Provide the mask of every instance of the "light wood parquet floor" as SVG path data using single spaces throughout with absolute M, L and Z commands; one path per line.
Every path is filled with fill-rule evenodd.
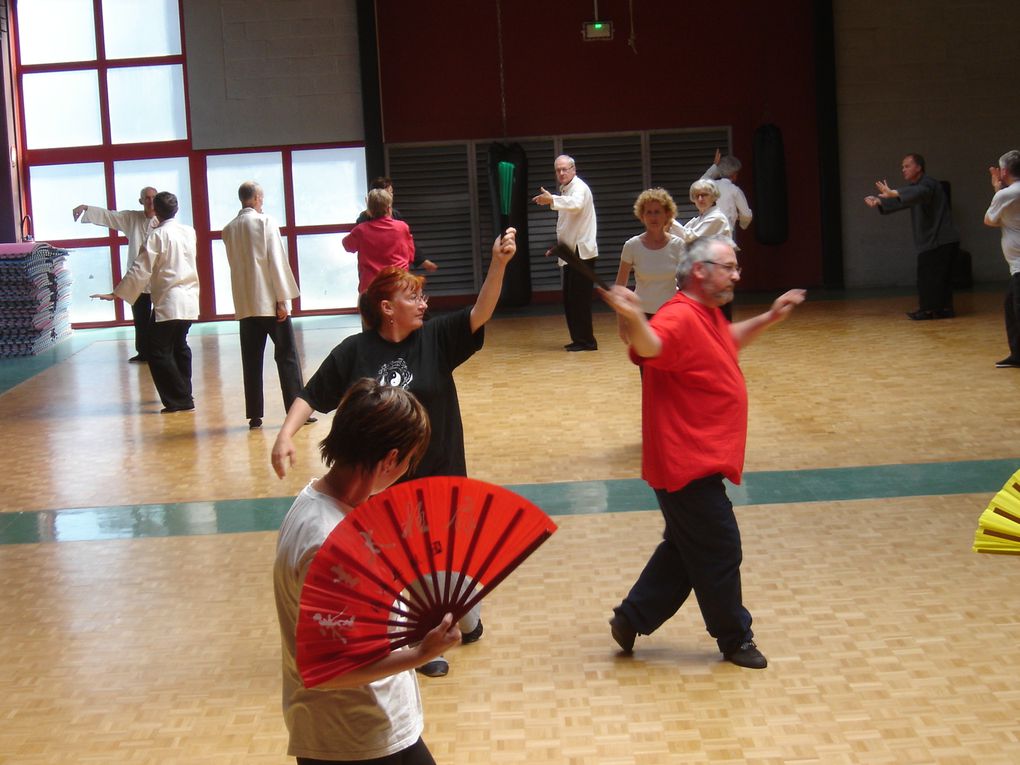
M 956 495 L 743 507 L 738 510 L 745 545 L 744 591 L 769 668 L 757 673 L 721 663 L 693 602 L 628 658 L 616 654 L 605 622 L 656 543 L 663 525 L 656 511 L 556 518 L 561 530 L 486 602 L 484 639 L 454 652 L 448 678 L 422 681 L 428 742 L 440 764 L 833 763 L 1001 765 L 1020 762 L 1020 559 L 972 554 L 969 543 L 987 496 Z M 1 546 L 0 764 L 285 763 L 286 736 L 279 710 L 279 646 L 270 579 L 274 533 Z M 752 398 L 747 470 L 780 470 L 1016 457 L 1020 372 L 992 368 L 1005 351 L 997 293 L 975 293 L 958 297 L 961 319 L 914 324 L 903 317 L 909 298 L 812 302 L 745 352 L 742 362 Z M 145 370 L 126 365 L 127 342 L 100 342 L 0 396 L 0 419 L 8 446 L 0 456 L 0 507 L 4 511 L 290 495 L 319 471 L 314 444 L 328 429 L 328 416 L 299 434 L 299 464 L 282 483 L 271 474 L 267 455 L 283 412 L 267 365 L 267 429 L 249 434 L 243 415 L 236 334 L 195 333 L 197 413 L 162 416 Z M 614 340 L 612 317 L 599 314 L 599 353 L 565 354 L 562 317 L 497 318 L 489 327 L 486 348 L 457 373 L 472 474 L 502 484 L 631 478 L 639 472 L 638 375 Z M 338 338 L 331 330 L 301 332 L 305 371 L 310 373 Z

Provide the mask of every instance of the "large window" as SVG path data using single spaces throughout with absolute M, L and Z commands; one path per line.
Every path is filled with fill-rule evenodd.
M 229 268 L 221 237 L 222 228 L 237 214 L 239 207 L 237 191 L 242 181 L 251 180 L 261 184 L 265 195 L 263 210 L 280 225 L 293 270 L 298 276 L 301 289 L 300 308 L 303 312 L 355 309 L 357 304 L 357 273 L 355 256 L 345 252 L 341 244 L 342 233 L 351 227 L 364 205 L 364 189 L 367 184 L 364 149 L 360 147 L 317 149 L 288 149 L 271 152 L 212 154 L 206 157 L 206 176 L 214 282 L 216 297 L 215 311 L 219 316 L 233 313 L 233 302 L 229 286 Z
M 233 315 L 229 271 L 220 231 L 238 212 L 237 188 L 245 180 L 255 180 L 265 188 L 265 211 L 280 224 L 292 267 L 304 294 L 295 309 L 306 312 L 352 309 L 357 303 L 355 257 L 343 252 L 339 241 L 362 209 L 366 185 L 365 154 L 361 145 L 197 152 L 192 150 L 188 127 L 186 63 L 181 44 L 181 6 L 179 0 L 23 0 L 14 7 L 15 71 L 22 118 L 19 128 L 26 204 L 36 239 L 69 249 L 73 283 L 71 320 L 77 326 L 129 321 L 131 312 L 119 301 L 104 303 L 88 299 L 90 294 L 109 291 L 127 270 L 127 239 L 118 232 L 72 220 L 72 209 L 81 204 L 115 210 L 140 210 L 139 191 L 148 186 L 176 193 L 179 203 L 178 220 L 197 228 L 202 319 Z

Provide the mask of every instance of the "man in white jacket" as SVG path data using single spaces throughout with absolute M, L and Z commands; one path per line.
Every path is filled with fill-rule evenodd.
M 242 208 L 236 217 L 222 229 L 222 236 L 230 268 L 235 313 L 240 325 L 240 340 L 246 411 L 250 429 L 260 429 L 264 412 L 263 361 L 267 337 L 273 341 L 275 349 L 274 357 L 282 391 L 285 414 L 303 387 L 302 374 L 290 315 L 291 303 L 300 293 L 289 264 L 278 227 L 270 217 L 263 213 L 264 191 L 255 181 L 246 181 L 239 186 L 238 194 Z
M 177 197 L 169 192 L 160 192 L 154 197 L 153 206 L 158 222 L 131 267 L 112 292 L 92 296 L 106 300 L 121 299 L 133 305 L 148 284 L 151 291 L 153 306 L 153 320 L 150 326 L 147 353 L 150 371 L 163 405 L 162 414 L 193 410 L 192 381 L 192 356 L 187 337 L 191 325 L 199 316 L 199 281 L 196 263 L 196 234 L 192 227 L 178 223 L 174 218 L 178 210 Z
M 558 243 L 573 249 L 593 272 L 598 254 L 596 238 L 597 230 L 596 215 L 591 190 L 583 180 L 577 177 L 574 159 L 566 154 L 556 158 L 554 165 L 560 192 L 556 196 L 540 186 L 540 193 L 533 198 L 533 202 L 550 207 L 558 212 L 556 231 Z M 564 348 L 568 351 L 596 351 L 597 346 L 592 327 L 592 309 L 593 283 L 582 274 L 568 267 L 565 261 L 559 259 L 562 275 L 564 311 L 571 340 Z
M 111 211 L 100 207 L 81 204 L 72 211 L 74 219 L 117 230 L 128 238 L 128 255 L 125 269 L 130 269 L 153 229 L 158 224 L 153 207 L 153 201 L 157 193 L 154 187 L 145 187 L 140 192 L 139 203 L 143 205 L 143 210 L 131 210 Z M 147 335 L 152 313 L 152 302 L 147 285 L 131 307 L 135 336 L 136 355 L 127 360 L 132 363 L 143 363 L 147 361 L 146 355 Z

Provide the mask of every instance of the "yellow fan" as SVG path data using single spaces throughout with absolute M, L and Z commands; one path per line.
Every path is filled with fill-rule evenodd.
M 974 545 L 974 552 L 1005 554 L 1020 554 L 1020 471 L 1017 471 L 994 497 L 979 518 L 979 526 L 975 534 Z

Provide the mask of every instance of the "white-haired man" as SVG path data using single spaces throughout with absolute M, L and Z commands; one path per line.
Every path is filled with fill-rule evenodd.
M 739 529 L 722 479 L 741 482 L 747 429 L 747 392 L 737 353 L 769 326 L 786 318 L 805 298 L 804 290 L 790 290 L 778 298 L 767 312 L 737 323 L 728 323 L 719 309 L 731 300 L 740 271 L 732 238 L 703 236 L 690 244 L 676 274 L 680 291 L 648 321 L 637 295 L 618 284 L 603 296 L 627 326 L 631 361 L 642 368 L 642 476 L 654 490 L 666 523 L 663 539 L 610 621 L 612 637 L 624 652 L 631 653 L 637 634 L 650 635 L 674 614 L 694 591 L 707 628 L 725 659 L 741 667 L 762 669 L 768 662 L 754 644 L 750 614 L 742 602 L 740 572 L 742 553 Z
M 730 224 L 731 231 L 735 234 L 739 225 L 740 229 L 747 229 L 753 218 L 753 213 L 748 204 L 745 194 L 736 183 L 742 164 L 739 159 L 731 155 L 722 156 L 721 151 L 717 148 L 713 163 L 701 178 L 715 181 L 719 191 L 719 197 L 717 203 L 720 209 L 726 216 Z
M 989 168 L 991 183 L 995 192 L 990 205 L 984 217 L 984 223 L 989 226 L 1001 228 L 1001 247 L 1010 270 L 1010 280 L 1004 306 L 1006 331 L 1010 353 L 1006 358 L 996 363 L 997 368 L 1020 368 L 1020 150 L 1011 150 L 1000 157 L 998 166 Z
M 550 207 L 558 212 L 556 231 L 558 243 L 571 248 L 593 271 L 598 254 L 596 238 L 597 224 L 592 194 L 587 184 L 576 175 L 576 166 L 573 157 L 561 155 L 553 162 L 560 194 L 553 194 L 541 186 L 539 194 L 533 197 L 533 202 Z M 593 283 L 582 274 L 568 267 L 561 258 L 558 263 L 561 268 L 564 311 L 571 342 L 563 347 L 568 351 L 596 351 L 598 346 L 592 328 L 592 307 Z M 551 254 L 551 248 L 545 255 Z
M 143 206 L 143 210 L 131 210 L 111 211 L 104 208 L 82 204 L 75 207 L 72 212 L 74 220 L 97 225 L 116 230 L 124 234 L 128 240 L 128 254 L 125 273 L 130 270 L 151 232 L 159 224 L 152 203 L 158 191 L 152 187 L 145 187 L 140 192 L 139 203 Z M 152 311 L 152 299 L 147 285 L 131 305 L 132 318 L 135 334 L 135 345 L 136 355 L 127 360 L 132 363 L 145 363 L 147 359 L 148 334 Z

